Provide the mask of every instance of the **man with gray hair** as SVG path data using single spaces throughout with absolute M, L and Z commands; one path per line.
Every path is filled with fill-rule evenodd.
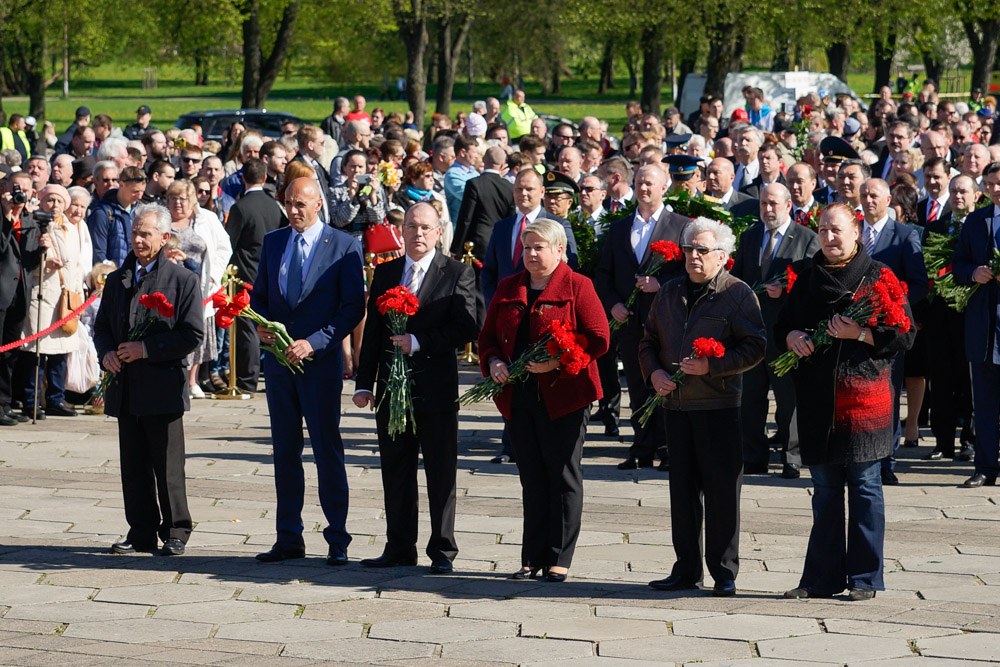
M 760 173 L 760 165 L 758 159 L 758 152 L 764 141 L 763 131 L 755 127 L 747 126 L 740 130 L 734 139 L 737 161 L 733 186 L 738 191 L 745 191 L 749 188 Z
M 768 410 L 768 390 L 773 388 L 776 404 L 777 439 L 782 446 L 782 477 L 788 479 L 799 478 L 801 464 L 797 427 L 794 419 L 795 401 L 794 387 L 790 376 L 777 377 L 768 364 L 780 354 L 773 332 L 775 322 L 788 294 L 786 272 L 793 264 L 798 271 L 809 264 L 820 246 L 817 234 L 807 227 L 795 223 L 791 216 L 793 205 L 790 192 L 785 185 L 775 183 L 767 186 L 762 191 L 759 206 L 760 222 L 741 234 L 739 247 L 733 256 L 734 264 L 730 273 L 750 285 L 763 285 L 764 293 L 760 295 L 760 306 L 767 333 L 765 362 L 744 373 L 744 390 L 741 410 L 744 474 L 767 474 L 770 455 L 766 426 Z
M 119 171 L 130 165 L 127 149 L 128 145 L 128 140 L 123 137 L 108 137 L 101 145 L 97 152 L 95 158 L 98 162 L 108 160 L 114 161 Z
M 346 97 L 341 96 L 335 99 L 333 107 L 333 113 L 325 118 L 321 124 L 321 128 L 328 137 L 335 143 L 339 150 L 343 148 L 342 132 L 345 124 L 345 116 L 350 110 L 350 104 Z
M 200 346 L 204 336 L 200 286 L 197 275 L 168 260 L 160 253 L 170 236 L 170 215 L 164 207 L 153 204 L 138 206 L 131 230 L 131 250 L 121 267 L 108 276 L 94 327 L 94 341 L 103 369 L 114 375 L 105 393 L 105 414 L 118 418 L 120 459 L 125 515 L 130 528 L 124 538 L 110 547 L 113 554 L 156 551 L 161 539 L 163 555 L 182 555 L 193 526 L 186 499 L 183 413 L 189 409 L 186 357 Z M 161 293 L 174 310 L 170 318 L 138 306 L 141 296 Z M 153 317 L 141 340 L 132 340 L 131 331 L 144 317 Z

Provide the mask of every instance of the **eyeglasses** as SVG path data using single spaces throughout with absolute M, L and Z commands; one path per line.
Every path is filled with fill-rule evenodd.
M 691 254 L 697 252 L 700 256 L 704 256 L 708 254 L 713 251 L 720 250 L 720 248 L 711 248 L 704 246 L 681 245 L 682 251 L 686 254 Z
M 295 135 L 297 132 L 294 130 L 283 130 L 281 135 L 287 136 L 291 135 Z
M 183 157 L 180 159 L 184 162 L 189 163 L 201 163 L 203 159 L 197 158 L 193 158 Z
M 201 189 L 197 190 L 197 195 L 207 195 L 205 196 L 211 195 L 211 191 L 209 190 L 202 190 Z
M 99 182 L 106 183 L 113 183 L 118 181 L 118 179 L 116 178 L 101 178 L 103 179 L 99 179 L 98 178 Z
M 571 134 L 569 135 L 553 135 L 556 137 L 562 139 L 572 139 L 573 135 Z
M 182 196 L 175 195 L 171 195 L 167 197 L 168 201 L 178 202 L 180 203 L 187 202 L 189 198 Z
M 595 186 L 581 186 L 580 188 L 580 192 L 584 194 L 590 194 L 588 193 L 601 189 Z

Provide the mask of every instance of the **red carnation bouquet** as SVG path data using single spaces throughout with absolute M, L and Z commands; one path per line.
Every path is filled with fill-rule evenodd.
M 713 338 L 696 338 L 692 343 L 693 350 L 691 358 L 720 358 L 724 356 L 725 348 L 721 343 Z M 649 396 L 640 409 L 638 418 L 640 425 L 644 427 L 655 412 L 656 408 L 666 404 L 666 396 L 659 396 L 656 392 Z M 669 380 L 680 386 L 684 381 L 687 374 L 679 370 Z
M 784 288 L 786 293 L 790 293 L 791 289 L 798 278 L 798 274 L 794 270 L 792 266 L 788 265 L 786 268 L 785 274 L 772 282 L 779 282 Z M 758 294 L 763 294 L 766 290 L 766 286 L 768 283 L 762 281 L 753 287 L 753 291 Z
M 293 363 L 289 360 L 285 351 L 294 342 L 283 323 L 268 321 L 249 307 L 251 285 L 246 285 L 243 290 L 236 294 L 231 299 L 226 295 L 225 290 L 220 290 L 213 295 L 212 304 L 216 308 L 215 321 L 217 326 L 224 329 L 231 327 L 237 316 L 242 316 L 265 328 L 275 336 L 274 344 L 262 344 L 260 348 L 272 354 L 279 362 L 293 372 L 304 372 L 304 368 L 301 362 Z
M 127 338 L 128 341 L 137 341 L 142 339 L 150 326 L 159 316 L 164 320 L 168 320 L 174 316 L 175 312 L 174 306 L 167 299 L 163 293 L 157 292 L 150 294 L 144 294 L 139 297 L 139 304 L 146 309 L 143 314 L 130 331 Z M 110 383 L 117 377 L 118 372 L 105 372 L 97 389 L 88 404 L 93 405 L 102 403 L 105 392 Z
M 525 381 L 528 377 L 527 364 L 534 362 L 543 363 L 557 358 L 564 371 L 572 375 L 577 375 L 588 367 L 592 359 L 584 350 L 586 338 L 572 330 L 567 321 L 553 320 L 547 325 L 544 335 L 517 359 L 508 365 L 509 378 L 506 383 L 499 383 L 491 377 L 485 379 L 465 392 L 457 401 L 465 405 L 495 398 L 508 385 Z
M 389 396 L 389 409 L 388 434 L 392 437 L 405 432 L 411 425 L 415 434 L 415 420 L 412 396 L 412 380 L 408 360 L 401 347 L 394 345 L 392 361 L 382 400 Z M 419 305 L 418 298 L 404 286 L 398 286 L 389 290 L 379 297 L 376 302 L 379 312 L 387 318 L 388 326 L 392 335 L 405 335 L 408 318 L 417 313 Z
M 641 275 L 646 276 L 655 275 L 666 263 L 682 259 L 683 255 L 679 246 L 675 242 L 659 240 L 650 244 L 650 249 L 652 253 L 649 264 L 646 269 Z M 641 291 L 637 286 L 630 295 L 624 305 L 628 309 L 632 308 Z M 609 329 L 612 334 L 624 325 L 612 316 L 609 320 Z
M 841 315 L 863 326 L 874 327 L 882 325 L 896 328 L 901 333 L 908 332 L 912 324 L 904 309 L 908 291 L 905 283 L 900 282 L 889 268 L 882 268 L 876 281 L 861 285 L 855 293 L 851 304 L 845 308 Z M 793 350 L 788 350 L 772 362 L 771 366 L 778 377 L 783 376 L 798 366 L 800 359 Z M 830 321 L 826 319 L 816 325 L 811 336 L 815 352 L 832 344 L 834 340 L 827 331 Z

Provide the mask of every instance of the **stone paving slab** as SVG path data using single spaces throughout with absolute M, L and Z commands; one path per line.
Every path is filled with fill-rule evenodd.
M 745 642 L 675 636 L 640 639 L 601 642 L 598 655 L 612 657 L 653 660 L 663 663 L 677 663 L 735 658 L 748 658 L 752 655 L 749 645 Z
M 761 657 L 792 660 L 810 660 L 820 662 L 845 663 L 890 659 L 911 656 L 913 652 L 904 638 L 892 639 L 881 637 L 868 637 L 856 635 L 832 634 L 825 634 L 817 636 L 807 636 L 761 641 L 757 645 Z
M 175 620 L 163 620 L 151 618 L 130 619 L 110 621 L 71 623 L 63 634 L 64 637 L 72 637 L 105 641 L 135 643 L 161 642 L 173 639 L 194 639 L 208 637 L 212 629 L 212 623 L 197 623 Z

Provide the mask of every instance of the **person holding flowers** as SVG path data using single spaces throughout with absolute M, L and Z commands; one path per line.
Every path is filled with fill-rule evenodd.
M 382 556 L 361 561 L 367 567 L 415 566 L 418 518 L 418 460 L 421 454 L 426 477 L 431 533 L 425 550 L 432 563 L 431 573 L 450 573 L 458 548 L 454 535 L 458 430 L 458 369 L 455 349 L 476 336 L 476 295 L 474 270 L 436 249 L 442 230 L 442 220 L 430 202 L 415 202 L 406 212 L 403 225 L 405 257 L 378 265 L 371 284 L 365 330 L 353 401 L 357 407 L 375 410 L 385 505 L 387 541 Z M 401 433 L 393 430 L 393 401 L 408 389 L 409 405 L 399 406 L 405 420 Z M 405 332 L 394 332 L 390 327 L 393 310 L 405 315 Z M 393 377 L 394 354 L 402 353 L 407 368 L 398 380 Z
M 511 576 L 517 579 L 535 578 L 541 569 L 548 581 L 561 582 L 566 580 L 580 530 L 583 499 L 581 459 L 586 429 L 586 414 L 591 403 L 602 396 L 596 359 L 607 351 L 610 336 L 605 312 L 589 279 L 572 271 L 567 263 L 565 227 L 557 220 L 538 218 L 524 229 L 519 238 L 525 269 L 501 281 L 488 309 L 479 340 L 480 364 L 487 383 L 506 386 L 493 398 L 506 421 L 521 480 L 523 509 L 522 568 Z M 532 360 L 524 364 L 526 353 Z
M 198 276 L 179 265 L 167 260 L 162 250 L 171 232 L 171 215 L 160 205 L 139 205 L 131 226 L 131 250 L 122 267 L 108 275 L 94 326 L 94 341 L 103 369 L 113 375 L 104 392 L 105 414 L 118 418 L 123 498 L 129 533 L 112 547 L 112 553 L 123 554 L 156 550 L 160 538 L 164 555 L 182 555 L 193 526 L 186 499 L 183 413 L 190 408 L 185 358 L 201 345 L 204 334 L 204 313 Z M 140 338 L 132 334 L 137 328 L 143 330 Z M 148 306 L 158 309 L 154 317 Z
M 895 356 L 911 346 L 916 332 L 904 288 L 888 267 L 871 259 L 861 241 L 862 224 L 848 206 L 837 202 L 824 208 L 819 223 L 820 251 L 814 256 L 812 266 L 802 269 L 773 329 L 777 343 L 788 351 L 771 364 L 778 375 L 793 369 L 802 460 L 810 469 L 814 490 L 812 499 L 813 523 L 800 585 L 784 594 L 792 598 L 833 597 L 849 587 L 851 600 L 872 599 L 883 586 L 883 551 L 885 512 L 879 461 L 893 450 L 894 429 L 891 367 Z M 848 489 L 846 542 L 845 538 L 844 486 Z M 857 321 L 848 316 L 857 313 Z
M 327 564 L 336 566 L 348 563 L 347 548 L 352 538 L 345 527 L 348 509 L 348 485 L 344 461 L 344 450 L 340 432 L 340 394 L 343 387 L 341 341 L 360 321 L 364 311 L 364 290 L 360 242 L 318 220 L 324 202 L 314 180 L 305 176 L 290 183 L 284 196 L 290 226 L 268 233 L 264 238 L 257 277 L 251 295 L 250 306 L 262 319 L 283 324 L 292 340 L 283 351 L 290 365 L 302 364 L 302 372 L 293 371 L 269 353 L 264 359 L 266 393 L 272 432 L 277 508 L 275 515 L 277 540 L 271 549 L 256 556 L 263 563 L 305 557 L 302 512 L 305 484 L 302 463 L 303 435 L 302 422 L 305 418 L 318 474 L 320 503 L 328 523 L 323 532 L 328 545 Z M 258 336 L 265 345 L 274 345 L 278 339 L 274 329 L 259 323 Z
M 661 400 L 669 442 L 671 528 L 676 560 L 668 577 L 648 583 L 654 589 L 671 591 L 697 588 L 703 577 L 701 545 L 702 515 L 705 521 L 704 559 L 714 580 L 713 596 L 733 596 L 738 572 L 739 508 L 743 461 L 740 415 L 743 373 L 762 361 L 766 346 L 765 327 L 758 301 L 752 289 L 724 268 L 737 240 L 730 227 L 700 216 L 685 227 L 682 246 L 687 275 L 664 283 L 653 300 L 637 352 L 643 378 Z

